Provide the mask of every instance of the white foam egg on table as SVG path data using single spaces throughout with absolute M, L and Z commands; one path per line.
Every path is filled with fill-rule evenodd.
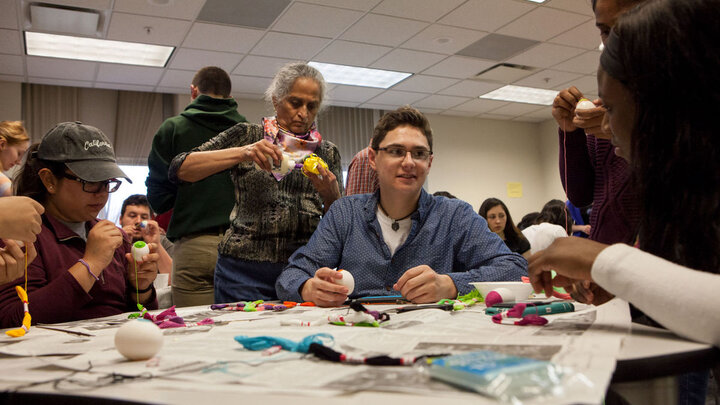
M 135 319 L 127 322 L 118 329 L 115 335 L 115 346 L 119 353 L 130 360 L 143 360 L 150 359 L 158 353 L 163 343 L 163 334 L 161 329 L 153 323 L 148 320 L 142 319 Z
M 345 270 L 338 270 L 338 272 L 342 274 L 342 278 L 340 279 L 334 279 L 334 283 L 342 285 L 348 288 L 348 295 L 352 293 L 354 289 L 355 283 L 354 278 L 351 273 Z

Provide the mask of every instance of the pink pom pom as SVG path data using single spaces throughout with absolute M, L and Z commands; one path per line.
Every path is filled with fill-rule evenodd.
M 485 298 L 485 302 L 487 307 L 490 307 L 503 302 L 503 299 L 501 295 L 497 292 L 493 290 L 489 292 Z

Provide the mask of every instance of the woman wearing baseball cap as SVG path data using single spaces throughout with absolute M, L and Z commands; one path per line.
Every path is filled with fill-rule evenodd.
M 27 284 L 33 322 L 53 323 L 106 316 L 134 310 L 137 301 L 149 308 L 157 307 L 156 298 L 152 283 L 156 276 L 158 256 L 152 243 L 149 252 L 136 267 L 131 255 L 130 238 L 110 221 L 96 219 L 97 215 L 107 202 L 109 193 L 116 191 L 120 184 L 119 178 L 129 179 L 117 165 L 113 149 L 108 138 L 97 128 L 77 122 L 66 122 L 57 125 L 47 133 L 39 144 L 33 145 L 16 183 L 18 195 L 29 197 L 43 205 L 42 229 L 35 243 L 37 257 L 28 265 Z M 14 286 L 25 282 L 23 277 L 0 287 L 0 327 L 18 326 L 23 316 L 23 304 L 17 297 Z

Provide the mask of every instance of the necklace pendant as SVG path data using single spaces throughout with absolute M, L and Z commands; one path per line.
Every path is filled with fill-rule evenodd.
M 398 231 L 399 227 L 399 223 L 395 220 L 391 225 L 391 227 L 393 231 Z

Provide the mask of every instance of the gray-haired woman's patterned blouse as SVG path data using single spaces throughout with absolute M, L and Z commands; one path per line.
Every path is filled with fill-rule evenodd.
M 230 226 L 219 246 L 219 254 L 249 261 L 278 263 L 287 262 L 291 254 L 298 248 L 305 245 L 316 228 L 323 213 L 323 201 L 311 182 L 297 168 L 278 182 L 269 172 L 257 169 L 252 162 L 244 162 L 230 169 L 232 180 L 235 185 L 236 204 L 230 215 Z M 189 152 L 180 154 L 173 159 L 168 172 L 169 179 L 176 183 L 182 183 L 177 177 L 178 171 L 188 154 L 197 151 L 218 150 L 248 145 L 261 140 L 264 136 L 263 129 L 259 124 L 239 123 L 198 147 Z M 323 159 L 336 177 L 341 194 L 343 189 L 340 153 L 333 143 L 323 140 L 314 152 Z

